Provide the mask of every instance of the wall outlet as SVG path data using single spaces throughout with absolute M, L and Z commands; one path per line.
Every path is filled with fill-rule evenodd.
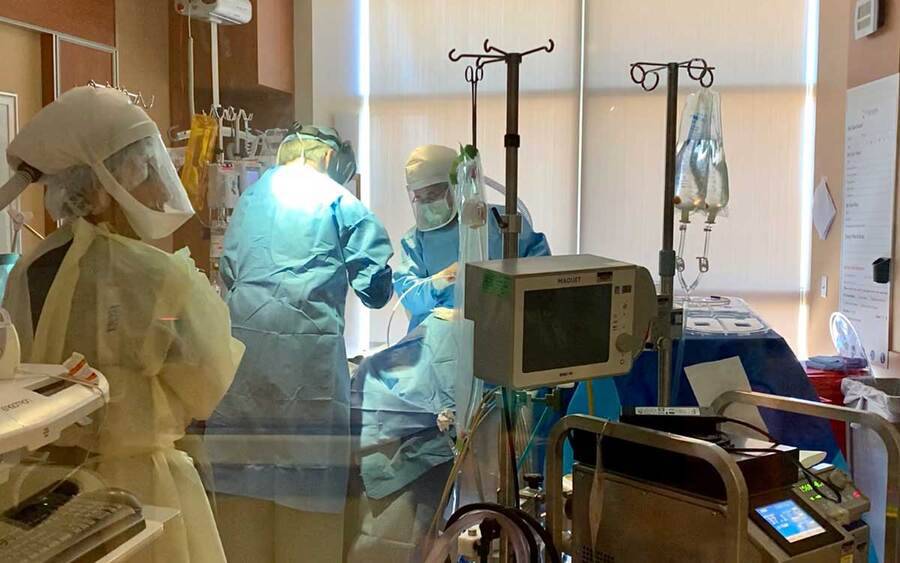
M 820 295 L 823 299 L 827 297 L 828 289 L 828 280 L 827 276 L 823 275 L 820 279 Z

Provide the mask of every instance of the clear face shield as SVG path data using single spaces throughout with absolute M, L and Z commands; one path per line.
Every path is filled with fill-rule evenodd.
M 141 239 L 154 240 L 168 236 L 194 213 L 172 162 L 160 138 L 156 136 L 142 139 L 131 144 L 104 160 L 102 166 L 79 165 L 41 179 L 48 188 L 45 205 L 55 220 L 67 220 L 101 214 L 108 209 L 113 197 L 119 205 L 131 228 Z
M 407 189 L 416 222 L 416 226 L 418 230 L 425 232 L 440 228 L 451 222 L 456 214 L 455 198 L 448 182 L 442 182 L 414 190 Z
M 142 239 L 153 240 L 168 236 L 192 216 L 194 211 L 161 138 L 157 135 L 139 140 L 104 160 L 102 167 L 95 167 L 95 171 L 106 189 L 122 208 L 131 226 Z

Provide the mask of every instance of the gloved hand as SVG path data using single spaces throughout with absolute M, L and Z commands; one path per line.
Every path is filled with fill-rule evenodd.
M 436 292 L 440 292 L 453 285 L 456 281 L 458 266 L 458 262 L 455 262 L 434 276 L 432 280 L 432 284 Z

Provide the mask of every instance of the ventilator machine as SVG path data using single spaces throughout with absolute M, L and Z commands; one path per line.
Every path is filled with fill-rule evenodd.
M 900 477 L 900 432 L 877 415 L 843 407 L 761 393 L 729 391 L 707 408 L 655 406 L 625 408 L 619 421 L 581 415 L 565 416 L 553 429 L 548 442 L 545 495 L 528 495 L 529 513 L 537 520 L 543 518 L 547 533 L 542 551 L 548 562 L 567 552 L 578 563 L 634 561 L 811 562 L 860 563 L 867 561 L 870 541 L 866 514 L 870 509 L 869 496 L 880 492 L 862 490 L 854 483 L 851 470 L 802 455 L 796 446 L 780 443 L 764 428 L 742 421 L 732 409 L 736 404 L 851 423 L 873 429 L 889 450 L 889 476 Z M 588 255 L 497 260 L 466 265 L 466 315 L 475 324 L 474 369 L 476 377 L 514 389 L 525 389 L 627 373 L 652 333 L 658 300 L 648 271 L 640 266 Z M 885 561 L 897 561 L 900 531 L 896 518 L 888 514 L 885 524 Z M 470 517 L 456 547 L 473 554 L 484 527 L 474 526 Z M 575 464 L 570 475 L 563 477 L 563 443 L 572 444 Z M 528 547 L 510 533 L 507 555 Z M 485 508 L 473 506 L 460 508 L 459 514 L 473 514 Z

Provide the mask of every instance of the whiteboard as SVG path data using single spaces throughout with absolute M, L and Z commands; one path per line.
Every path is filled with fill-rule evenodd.
M 898 111 L 900 73 L 848 90 L 845 129 L 844 205 L 841 273 L 840 309 L 851 321 L 859 333 L 863 345 L 872 364 L 887 367 L 888 358 L 891 304 L 891 284 L 875 284 L 872 278 L 872 262 L 881 257 L 891 257 L 893 248 L 894 206 L 897 148 Z

